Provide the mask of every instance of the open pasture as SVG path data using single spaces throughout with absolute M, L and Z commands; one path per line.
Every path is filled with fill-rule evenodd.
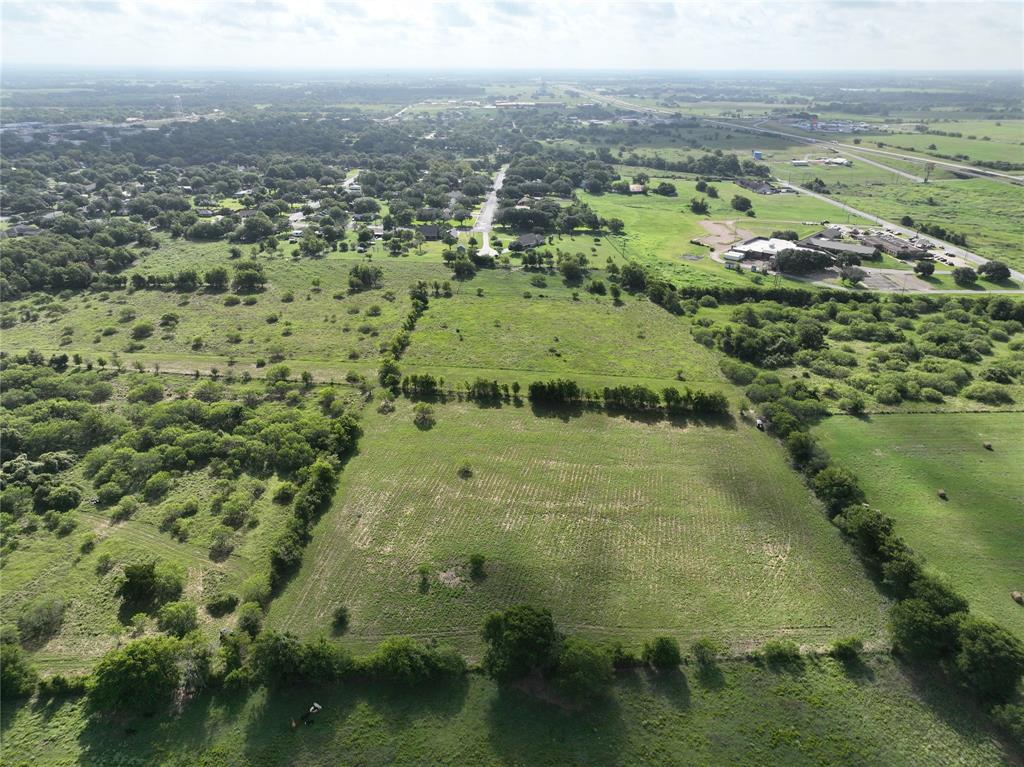
M 836 661 L 809 662 L 800 672 L 770 672 L 743 661 L 726 663 L 707 677 L 694 673 L 660 676 L 629 672 L 621 674 L 608 699 L 581 709 L 565 710 L 471 674 L 462 684 L 397 689 L 347 685 L 258 690 L 247 697 L 229 693 L 203 697 L 172 720 L 140 719 L 129 734 L 107 723 L 87 723 L 81 701 L 4 710 L 3 734 L 10 766 L 61 765 L 159 764 L 168 767 L 299 764 L 315 767 L 356 764 L 368 767 L 430 765 L 558 766 L 574 764 L 614 767 L 625 764 L 720 765 L 781 764 L 812 767 L 849 765 L 927 767 L 937 764 L 995 767 L 1013 759 L 991 736 L 981 716 L 960 696 L 924 695 L 890 658 L 869 658 L 861 675 L 848 675 Z M 294 732 L 287 723 L 313 699 L 324 707 L 314 726 Z
M 394 633 L 449 640 L 473 656 L 480 652 L 479 628 L 488 612 L 522 602 L 549 607 L 564 630 L 635 644 L 658 632 L 686 640 L 711 634 L 739 650 L 780 634 L 816 646 L 854 633 L 875 644 L 882 640 L 885 603 L 797 477 L 788 468 L 779 445 L 743 424 L 649 423 L 594 412 L 534 415 L 529 405 L 485 408 L 463 403 L 436 406 L 437 425 L 425 431 L 412 424 L 410 403 L 402 400 L 393 414 L 367 416 L 359 454 L 348 463 L 332 507 L 319 522 L 299 573 L 270 607 L 268 625 L 305 634 L 329 630 L 334 607 L 344 604 L 351 610 L 350 641 L 364 645 Z M 473 553 L 486 556 L 485 576 L 474 580 L 467 567 Z M 471 467 L 472 477 L 458 476 L 464 461 Z
M 264 290 L 247 296 L 205 289 L 185 293 L 169 290 L 112 291 L 106 294 L 84 292 L 40 307 L 35 297 L 10 303 L 12 311 L 30 310 L 37 315 L 4 331 L 6 349 L 34 348 L 80 354 L 91 360 L 132 351 L 183 370 L 220 364 L 233 357 L 246 364 L 278 355 L 288 360 L 325 361 L 342 370 L 364 358 L 375 359 L 380 342 L 394 335 L 409 309 L 408 286 L 419 279 L 448 279 L 450 275 L 437 254 L 405 258 L 377 257 L 376 262 L 385 270 L 380 289 L 348 294 L 348 271 L 363 259 L 354 253 L 333 253 L 325 259 L 294 261 L 285 255 L 258 257 L 268 280 Z M 155 252 L 143 251 L 127 273 L 164 274 L 191 268 L 201 273 L 219 265 L 231 272 L 233 263 L 226 243 L 202 243 L 166 240 Z M 150 337 L 133 339 L 133 328 L 141 322 L 154 326 Z M 166 315 L 178 316 L 173 325 L 160 325 Z M 66 327 L 71 329 L 70 342 L 60 343 Z
M 534 286 L 537 275 L 520 271 L 482 270 L 470 281 L 455 286 L 458 291 L 451 299 L 434 299 L 412 335 L 410 347 L 403 358 L 403 365 L 433 372 L 439 368 L 464 369 L 463 378 L 473 379 L 479 369 L 502 369 L 525 385 L 538 377 L 573 376 L 580 373 L 611 379 L 619 377 L 658 379 L 671 384 L 680 372 L 687 382 L 722 382 L 711 352 L 693 341 L 686 322 L 643 298 L 626 295 L 617 307 L 610 296 L 595 296 L 576 286 L 565 286 L 560 275 L 542 277 L 547 287 Z
M 996 135 L 987 140 L 982 140 L 982 135 L 989 135 L 987 127 L 978 124 L 977 129 L 984 132 L 977 134 L 969 134 L 956 123 L 937 124 L 937 129 L 949 132 L 964 132 L 964 137 L 945 136 L 913 132 L 864 136 L 863 141 L 864 145 L 873 146 L 877 141 L 886 144 L 885 149 L 895 151 L 908 151 L 926 156 L 954 158 L 968 162 L 1005 162 L 1017 164 L 1024 164 L 1024 131 L 1017 125 L 1016 134 L 1009 125 L 1005 131 L 993 130 Z M 973 139 L 967 135 L 977 135 Z
M 1015 413 L 872 416 L 870 420 L 845 417 L 831 417 L 816 430 L 825 448 L 842 464 L 857 474 L 870 502 L 897 521 L 896 531 L 937 571 L 948 577 L 971 602 L 971 611 L 995 620 L 1024 637 L 1024 608 L 1011 600 L 1010 592 L 1024 588 L 1020 553 L 1024 546 L 1021 512 L 1024 507 L 1024 482 L 1021 475 L 1024 453 L 1020 438 L 1024 431 L 1024 415 Z M 938 498 L 938 490 L 945 490 L 949 500 Z M 991 443 L 993 450 L 985 450 L 984 443 Z

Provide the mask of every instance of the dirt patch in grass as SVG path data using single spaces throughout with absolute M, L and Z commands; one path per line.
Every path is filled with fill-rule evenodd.
M 464 582 L 456 570 L 453 568 L 440 572 L 438 575 L 438 580 L 444 585 L 451 588 L 459 587 Z
M 698 242 L 711 247 L 713 251 L 717 253 L 726 251 L 735 242 L 755 236 L 752 232 L 736 227 L 735 221 L 715 221 L 701 220 L 699 225 L 708 232 L 707 236 L 699 238 Z

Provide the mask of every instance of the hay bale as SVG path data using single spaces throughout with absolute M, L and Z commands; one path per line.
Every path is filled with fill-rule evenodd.
M 1011 594 L 1012 599 L 1019 604 L 1024 605 L 1024 595 L 1019 591 L 1012 591 Z
M 948 500 L 948 496 L 945 490 L 940 489 L 937 494 L 939 498 L 945 501 Z
M 984 449 L 988 450 L 989 451 L 993 451 L 993 447 L 991 443 L 987 442 L 986 441 L 983 445 Z

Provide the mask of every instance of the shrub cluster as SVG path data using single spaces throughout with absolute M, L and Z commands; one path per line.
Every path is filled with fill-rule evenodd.
M 302 551 L 309 539 L 311 528 L 333 495 L 338 467 L 335 462 L 327 458 L 318 458 L 305 472 L 305 479 L 299 488 L 292 503 L 292 514 L 285 528 L 278 536 L 272 545 L 270 559 L 270 585 L 276 587 L 287 574 L 296 568 L 301 560 Z
M 707 317 L 697 318 L 691 333 L 698 342 L 717 347 L 732 358 L 721 365 L 728 378 L 739 385 L 759 384 L 747 393 L 754 403 L 777 398 L 777 390 L 763 386 L 768 379 L 757 380 L 756 368 L 766 370 L 800 365 L 809 372 L 830 380 L 814 397 L 827 397 L 849 412 L 861 412 L 868 396 L 883 405 L 896 405 L 904 401 L 942 402 L 945 397 L 960 395 L 993 405 L 1012 404 L 1014 395 L 1005 387 L 1024 379 L 1024 360 L 1019 343 L 1011 342 L 1009 352 L 980 372 L 981 380 L 971 385 L 975 375 L 969 367 L 994 354 L 994 342 L 1007 341 L 1024 329 L 1024 323 L 1014 318 L 1024 313 L 1024 302 L 1015 302 L 1005 297 L 965 298 L 894 297 L 849 305 L 831 299 L 806 308 L 789 307 L 773 302 L 747 303 L 733 310 L 727 323 Z M 867 353 L 855 354 L 846 341 L 870 342 Z

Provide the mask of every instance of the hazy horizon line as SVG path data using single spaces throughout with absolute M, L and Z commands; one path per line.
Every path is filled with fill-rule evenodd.
M 0 77 L 8 71 L 58 73 L 72 75 L 136 72 L 157 73 L 195 72 L 240 74 L 247 73 L 271 74 L 328 73 L 419 74 L 448 73 L 471 74 L 475 73 L 542 74 L 612 74 L 617 73 L 684 74 L 688 76 L 734 74 L 763 76 L 782 75 L 849 75 L 853 76 L 908 75 L 966 76 L 985 75 L 1018 76 L 1024 82 L 1024 69 L 902 68 L 877 69 L 803 68 L 758 69 L 734 68 L 696 69 L 659 67 L 615 67 L 605 68 L 573 67 L 398 67 L 304 67 L 284 68 L 216 66 L 106 65 L 91 67 L 67 63 L 46 64 L 4 61 L 0 70 Z

